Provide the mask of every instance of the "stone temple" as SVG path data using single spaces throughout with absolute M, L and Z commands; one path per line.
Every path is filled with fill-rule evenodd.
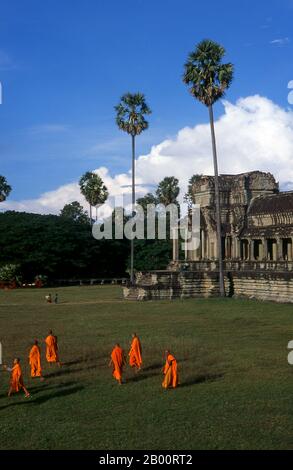
M 235 175 L 220 175 L 219 180 L 221 215 L 222 256 L 224 261 L 225 288 L 226 296 L 245 297 L 293 303 L 293 191 L 281 192 L 273 174 L 256 171 Z M 193 251 L 187 251 L 186 259 L 179 259 L 178 241 L 173 240 L 173 257 L 166 270 L 143 273 L 137 273 L 135 287 L 125 287 L 124 292 L 125 297 L 131 299 L 163 299 L 218 296 L 219 292 L 214 184 L 214 176 L 198 176 L 193 183 L 191 190 L 193 202 L 200 205 L 200 247 Z

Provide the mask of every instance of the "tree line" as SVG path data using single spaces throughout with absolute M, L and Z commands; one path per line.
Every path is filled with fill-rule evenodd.
M 0 280 L 10 280 L 6 277 L 1 279 L 1 272 L 26 282 L 32 282 L 38 277 L 47 277 L 51 280 L 64 279 L 121 277 L 129 273 L 131 264 L 128 239 L 116 240 L 97 240 L 92 237 L 91 221 L 88 213 L 77 200 L 65 205 L 58 215 L 45 215 L 22 212 L 8 211 L 0 213 Z M 168 263 L 171 255 L 170 238 L 166 240 L 135 240 L 135 270 L 141 270 L 164 269 Z M 176 201 L 179 194 L 179 180 L 173 177 L 166 177 L 159 184 L 154 194 L 149 193 L 136 201 L 146 210 L 147 204 L 151 202 L 157 204 L 162 203 L 167 205 Z M 124 224 L 133 215 L 124 213 Z M 115 213 L 115 208 L 111 216 L 114 233 Z

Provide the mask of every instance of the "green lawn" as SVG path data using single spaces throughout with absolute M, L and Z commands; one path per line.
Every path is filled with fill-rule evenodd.
M 13 357 L 18 355 L 22 360 L 25 381 L 33 397 L 28 401 L 20 394 L 7 398 L 9 374 L 0 371 L 0 449 L 277 449 L 293 449 L 293 368 L 287 364 L 287 344 L 293 337 L 293 306 L 228 299 L 192 300 L 137 303 L 123 301 L 120 286 L 57 288 L 60 300 L 60 305 L 47 305 L 44 301 L 47 289 L 0 291 L 0 339 L 3 345 L 5 362 L 10 364 Z M 50 368 L 43 362 L 46 379 L 43 383 L 30 379 L 26 357 L 33 338 L 44 338 L 51 327 L 58 337 L 61 359 L 65 365 L 60 369 Z M 126 384 L 119 388 L 108 369 L 109 353 L 116 340 L 127 350 L 133 330 L 142 338 L 144 370 L 136 376 L 128 366 L 125 372 Z M 176 390 L 165 391 L 161 388 L 163 351 L 169 347 L 179 361 L 180 385 Z

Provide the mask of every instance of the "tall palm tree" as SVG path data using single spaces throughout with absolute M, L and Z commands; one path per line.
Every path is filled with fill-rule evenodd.
M 10 185 L 8 184 L 6 179 L 5 177 L 0 175 L 0 202 L 2 202 L 6 200 L 12 189 Z
M 217 246 L 219 269 L 220 295 L 225 296 L 222 253 L 221 223 L 218 166 L 214 123 L 213 106 L 215 102 L 225 95 L 225 91 L 229 88 L 233 79 L 233 64 L 229 63 L 221 63 L 225 53 L 225 49 L 220 45 L 210 40 L 204 40 L 196 46 L 194 51 L 189 54 L 185 67 L 183 79 L 184 83 L 190 86 L 189 90 L 192 96 L 208 107 L 210 122 L 214 170 L 215 193 L 216 211 L 217 241 Z
M 126 132 L 131 136 L 132 146 L 132 205 L 133 213 L 134 215 L 135 197 L 135 142 L 136 136 L 140 134 L 148 128 L 148 123 L 144 116 L 151 114 L 151 110 L 146 103 L 144 94 L 139 93 L 127 93 L 122 96 L 119 104 L 115 106 L 116 116 L 116 123 L 118 128 Z M 134 240 L 131 240 L 131 256 L 130 279 L 132 285 L 134 282 Z
M 166 177 L 160 182 L 159 182 L 157 190 L 156 189 L 156 194 L 160 203 L 166 206 L 173 203 L 174 204 L 178 204 L 177 198 L 179 194 L 180 190 L 179 185 L 179 181 L 177 178 L 173 177 Z
M 92 214 L 92 206 L 98 206 L 104 203 L 107 199 L 109 195 L 108 190 L 100 176 L 93 172 L 88 171 L 80 178 L 79 183 L 81 193 L 89 204 L 90 212 L 90 222 L 92 226 L 93 221 Z

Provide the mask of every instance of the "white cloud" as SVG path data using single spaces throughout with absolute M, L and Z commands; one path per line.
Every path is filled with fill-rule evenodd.
M 284 189 L 293 189 L 293 112 L 282 108 L 266 98 L 257 95 L 239 99 L 235 105 L 227 101 L 223 102 L 224 112 L 215 124 L 218 148 L 219 172 L 232 174 L 255 170 L 269 171 L 274 175 Z M 179 178 L 183 196 L 189 179 L 194 174 L 213 174 L 210 132 L 209 123 L 181 129 L 174 139 L 168 139 L 152 147 L 149 154 L 140 156 L 136 162 L 137 188 L 137 194 L 141 195 L 166 176 L 175 176 Z M 1 204 L 0 208 L 45 213 L 57 213 L 67 203 L 77 199 L 87 207 L 79 192 L 79 188 L 77 183 L 63 185 L 57 189 L 43 194 L 37 199 L 20 201 L 20 202 L 9 200 Z M 128 202 L 131 189 L 131 172 L 111 176 L 106 166 L 95 170 L 102 177 L 112 197 L 125 195 Z M 104 215 L 109 213 L 112 203 L 110 199 Z
M 270 41 L 270 44 L 275 45 L 282 46 L 288 44 L 290 41 L 289 37 L 285 37 L 283 38 L 278 38 Z

